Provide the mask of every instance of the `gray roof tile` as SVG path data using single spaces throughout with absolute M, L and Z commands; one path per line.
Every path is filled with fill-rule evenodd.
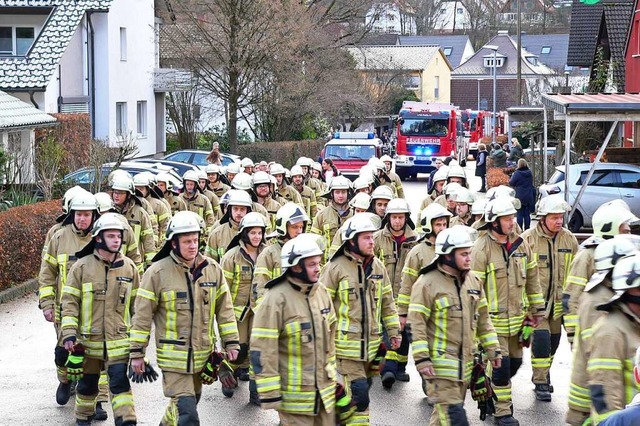
M 569 41 L 569 34 L 527 34 L 522 36 L 522 48 L 538 56 L 538 60 L 550 68 L 563 73 L 567 62 L 567 56 Z M 550 48 L 549 53 L 543 53 L 543 48 Z
M 347 50 L 353 57 L 356 63 L 356 68 L 364 70 L 424 70 L 439 50 L 439 46 L 360 46 L 356 47 L 348 47 Z
M 75 32 L 86 10 L 96 10 L 107 11 L 113 0 L 4 0 L 3 7 L 51 7 L 52 11 L 45 25 L 36 39 L 27 57 L 8 57 L 0 58 L 0 89 L 20 89 L 45 87 L 51 78 L 67 46 Z
M 47 124 L 56 122 L 55 118 L 37 109 L 33 106 L 14 97 L 0 90 L 0 130 L 9 128 L 30 127 L 37 125 Z
M 444 50 L 447 46 L 452 48 L 451 54 L 447 58 L 454 68 L 461 64 L 465 47 L 469 41 L 469 37 L 466 35 L 437 35 L 433 36 L 400 36 L 399 41 L 400 45 L 439 45 Z

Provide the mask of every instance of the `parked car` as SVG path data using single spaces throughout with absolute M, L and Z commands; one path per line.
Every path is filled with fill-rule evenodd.
M 131 162 L 153 165 L 156 164 L 161 164 L 170 167 L 174 169 L 178 175 L 183 176 L 185 172 L 190 170 L 199 171 L 200 167 L 193 164 L 175 161 L 163 159 L 146 158 L 132 159 Z
M 583 227 L 592 227 L 591 218 L 596 209 L 603 204 L 614 199 L 622 199 L 627 203 L 634 214 L 640 216 L 640 167 L 631 164 L 613 163 L 598 163 L 574 214 L 569 224 L 569 229 L 575 233 Z M 572 206 L 582 184 L 585 180 L 592 163 L 572 164 L 569 169 L 569 202 Z M 557 166 L 555 172 L 547 182 L 539 187 L 539 194 L 540 198 L 553 194 L 564 194 L 566 173 L 565 166 Z
M 201 167 L 205 167 L 209 164 L 206 159 L 210 152 L 202 150 L 182 150 L 166 155 L 163 159 L 179 162 L 193 164 Z M 222 166 L 226 167 L 233 162 L 240 163 L 240 157 L 233 154 L 221 154 L 221 158 Z
M 172 167 L 160 164 L 152 165 L 136 162 L 122 162 L 119 168 L 127 171 L 133 175 L 144 172 L 150 172 L 157 174 L 161 172 L 165 172 L 172 176 L 172 183 L 174 188 L 178 190 L 182 189 L 182 182 L 181 178 Z M 91 167 L 85 167 L 68 174 L 62 179 L 63 185 L 68 186 L 79 185 L 88 190 L 96 179 L 95 172 L 95 168 Z M 102 165 L 100 180 L 106 183 L 108 176 L 114 169 L 114 163 L 106 163 Z
M 524 157 L 527 159 L 531 158 L 533 156 L 539 157 L 543 153 L 543 149 L 536 147 L 533 149 L 530 147 L 523 150 Z M 555 158 L 557 150 L 555 146 L 548 146 L 546 152 L 546 156 Z M 570 154 L 571 162 L 573 164 L 578 162 L 580 156 L 576 152 L 572 150 Z

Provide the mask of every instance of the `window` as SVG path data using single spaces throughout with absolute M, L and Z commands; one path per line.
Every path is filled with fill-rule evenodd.
M 610 170 L 596 170 L 593 174 L 588 184 L 589 186 L 608 187 L 615 187 L 616 185 L 615 174 Z M 577 185 L 582 185 L 583 182 L 587 175 L 588 171 L 583 171 L 580 175 Z
M 116 136 L 124 136 L 127 132 L 127 102 L 116 102 Z
M 122 61 L 126 61 L 127 59 L 127 33 L 126 28 L 122 27 L 120 29 L 120 60 Z
M 407 89 L 418 89 L 420 86 L 420 77 L 418 76 L 410 76 L 406 78 L 404 86 Z
M 493 60 L 493 56 L 489 56 L 484 58 L 484 66 L 488 68 L 492 68 L 494 67 Z M 499 68 L 503 66 L 504 62 L 504 57 L 497 57 L 496 60 L 496 67 Z
M 543 46 L 541 50 L 541 54 L 550 54 L 551 50 L 551 46 Z
M 147 137 L 147 101 L 137 101 L 137 133 L 139 137 Z
M 621 183 L 616 186 L 625 188 L 640 189 L 640 173 L 633 172 L 629 171 L 619 171 L 619 175 Z
M 208 163 L 207 159 L 208 153 L 205 154 L 201 153 L 195 153 L 193 158 L 192 163 L 199 166 L 204 166 L 208 165 Z
M 0 55 L 10 55 L 25 56 L 31 47 L 35 38 L 35 29 L 32 27 L 0 27 Z
M 179 162 L 189 163 L 191 158 L 191 153 L 187 152 L 178 152 L 166 158 L 169 160 Z
M 325 149 L 325 158 L 340 160 L 368 160 L 372 157 L 376 157 L 376 148 L 372 145 L 327 145 Z
M 446 47 L 444 48 L 443 49 L 444 55 L 448 57 L 451 55 L 452 51 L 452 47 Z
M 439 76 L 434 76 L 434 99 L 439 99 Z
M 387 20 L 391 22 L 393 22 L 395 19 L 395 15 L 391 14 L 388 14 L 387 16 Z
M 464 10 L 463 12 L 463 8 L 457 8 L 456 14 L 457 13 L 459 15 L 463 14 Z

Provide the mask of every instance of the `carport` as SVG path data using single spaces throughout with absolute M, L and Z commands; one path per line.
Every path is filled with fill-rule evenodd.
M 613 122 L 577 195 L 573 206 L 567 218 L 567 223 L 571 219 L 584 192 L 593 175 L 596 165 L 600 160 L 615 130 L 619 123 L 629 121 L 636 122 L 640 121 L 640 94 L 632 94 L 628 93 L 616 94 L 612 93 L 584 94 L 542 94 L 542 100 L 544 107 L 544 120 L 547 121 L 547 108 L 554 111 L 554 120 L 565 120 L 565 158 L 564 163 L 567 168 L 566 177 L 568 177 L 568 169 L 570 165 L 570 159 L 571 145 L 576 135 L 576 130 L 571 134 L 571 122 Z M 565 177 L 565 199 L 569 202 L 569 179 Z M 545 126 L 545 143 L 547 138 Z
M 532 106 L 515 106 L 507 108 L 508 116 L 508 142 L 510 147 L 513 133 L 513 122 L 534 122 L 543 121 L 543 150 L 545 161 L 542 162 L 543 166 L 543 181 L 547 181 L 548 175 L 546 156 L 548 141 L 547 137 L 548 133 L 547 128 L 547 121 L 546 108 L 541 106 L 536 107 Z M 531 145 L 532 153 L 535 148 Z

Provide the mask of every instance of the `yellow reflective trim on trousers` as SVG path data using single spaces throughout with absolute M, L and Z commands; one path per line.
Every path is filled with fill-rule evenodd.
M 81 303 L 81 313 L 80 320 L 81 318 L 80 333 L 83 334 L 91 334 L 91 330 L 93 309 L 93 283 L 89 282 L 90 283 L 82 283 L 82 291 L 83 295 Z
M 112 396 L 112 407 L 114 411 L 125 406 L 134 406 L 134 400 L 131 391 L 113 395 Z
M 533 358 L 532 356 L 531 361 L 532 368 L 537 369 L 543 369 L 550 368 L 551 366 L 551 358 Z
M 591 403 L 590 392 L 588 388 L 581 387 L 571 382 L 569 390 L 569 406 L 573 405 L 585 409 L 590 409 Z
M 251 333 L 252 337 L 261 338 L 274 339 L 278 339 L 279 337 L 279 333 L 278 329 L 264 328 L 263 328 L 256 327 L 252 328 Z
M 346 332 L 349 330 L 350 323 L 349 316 L 349 284 L 348 280 L 343 280 L 339 282 L 338 290 L 338 294 L 340 301 L 338 312 L 338 330 Z
M 352 415 L 352 416 L 346 424 L 349 425 L 357 425 L 368 426 L 370 421 L 369 418 L 369 414 L 357 412 Z
M 493 388 L 495 394 L 499 402 L 500 401 L 511 401 L 512 397 L 511 396 L 511 389 L 510 385 L 503 387 L 494 385 Z
M 273 391 L 280 390 L 281 386 L 280 382 L 282 377 L 278 376 L 272 376 L 261 378 L 256 378 L 256 385 L 258 392 L 268 392 Z
M 301 339 L 301 324 L 297 322 L 293 322 L 285 325 L 285 331 L 288 337 L 288 363 L 287 367 L 288 377 L 288 385 L 291 390 L 298 391 L 302 383 L 302 361 L 301 348 L 302 344 Z
M 489 308 L 489 312 L 497 312 L 499 309 L 498 300 L 497 279 L 496 281 L 495 264 L 490 262 L 487 267 L 486 274 L 487 281 L 486 282 L 486 296 Z
M 165 338 L 168 340 L 175 340 L 178 338 L 177 327 L 177 321 L 176 298 L 175 291 L 161 292 L 161 297 L 162 301 L 166 303 L 166 311 Z
M 617 359 L 609 358 L 592 358 L 588 360 L 587 368 L 587 372 L 591 373 L 598 370 L 607 370 L 622 371 L 623 367 L 622 361 Z

